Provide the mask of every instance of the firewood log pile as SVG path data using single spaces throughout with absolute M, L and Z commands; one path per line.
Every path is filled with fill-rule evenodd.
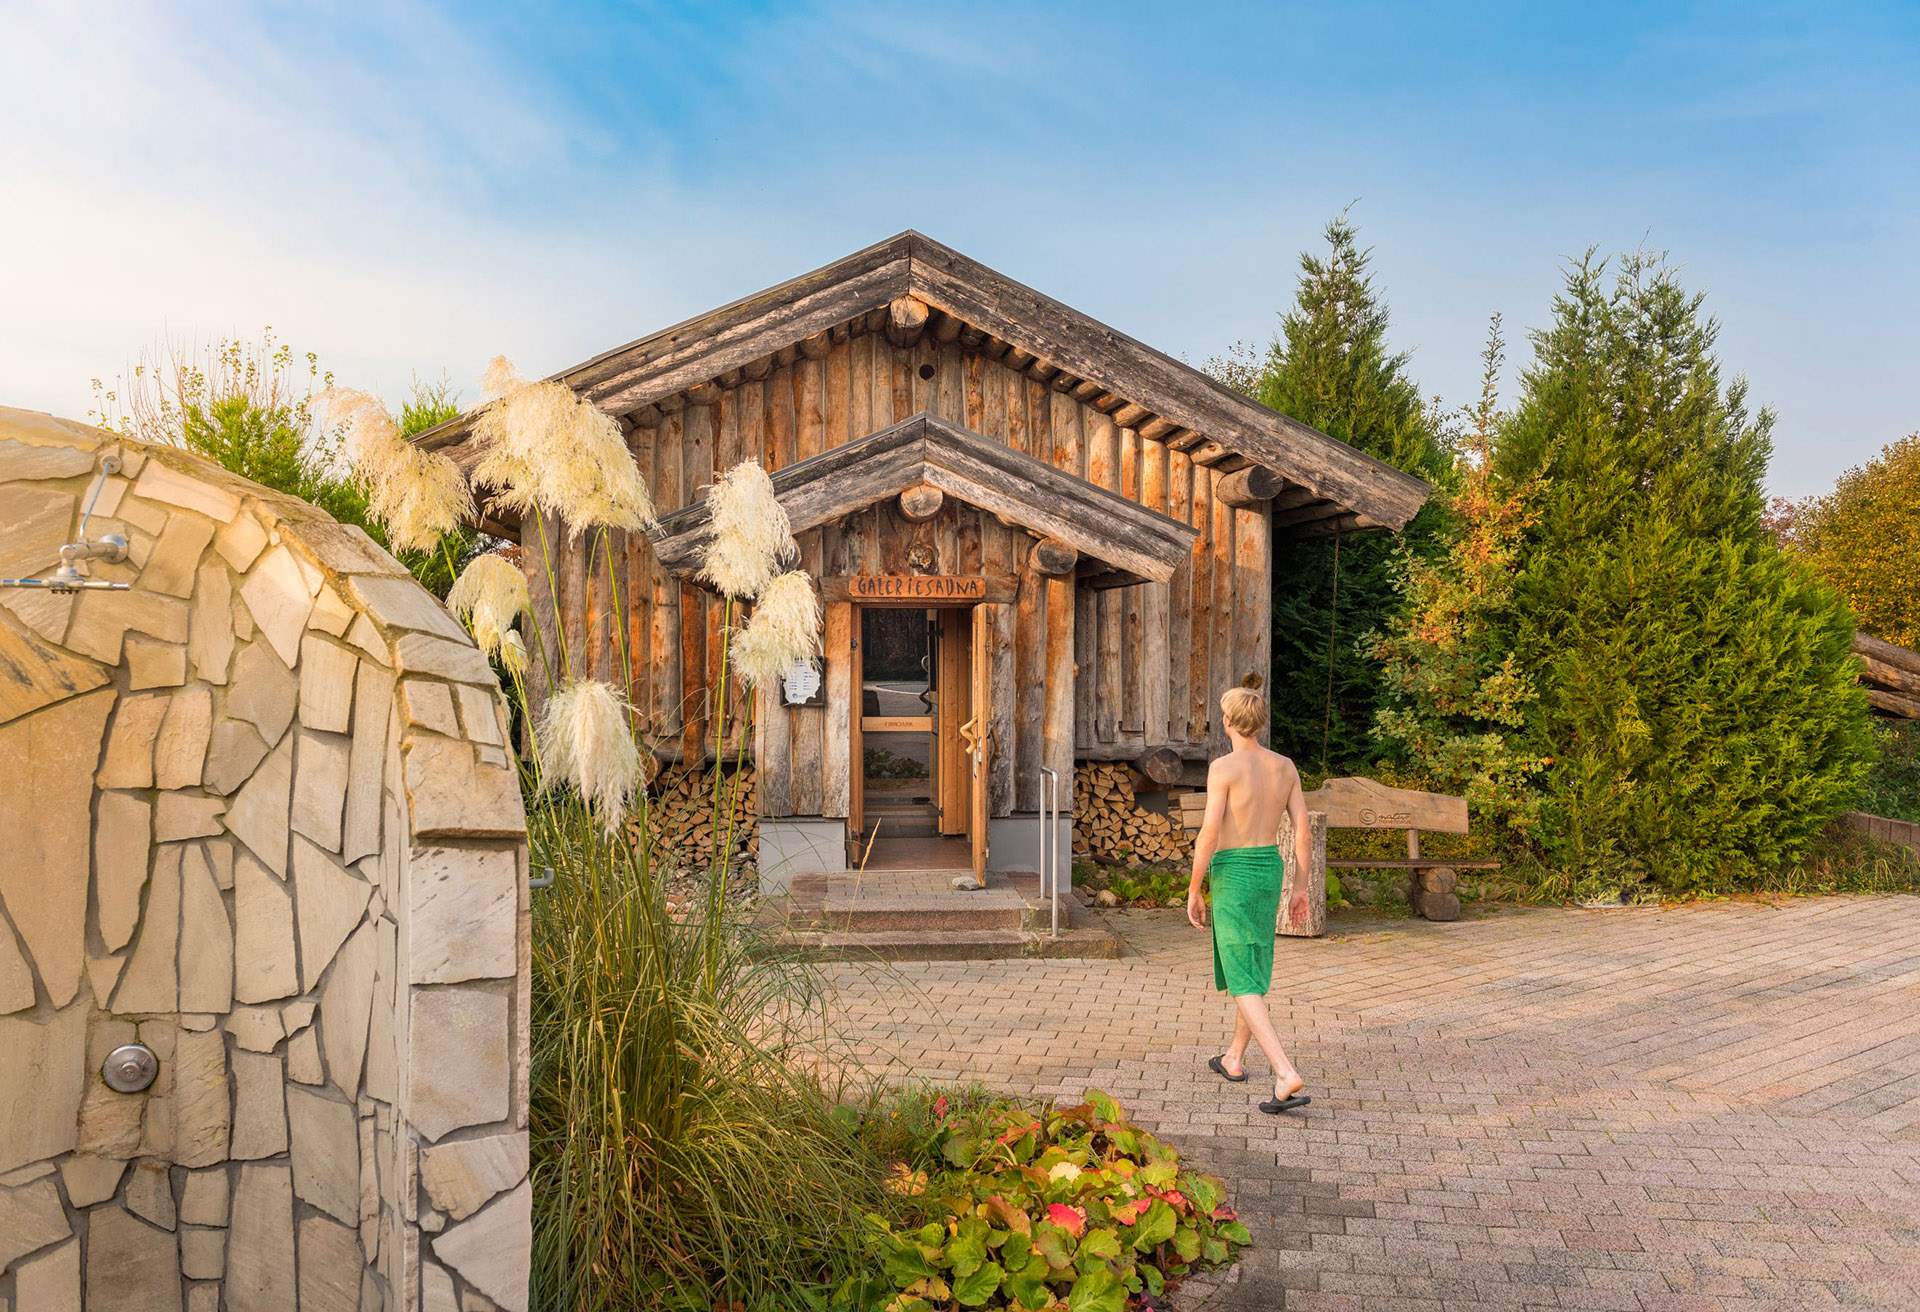
M 727 800 L 732 797 L 732 841 L 734 865 L 756 860 L 758 847 L 755 769 L 748 764 L 736 773 L 729 768 L 723 781 L 720 811 L 715 811 L 713 770 L 699 767 L 669 766 L 662 768 L 649 787 L 649 817 L 656 853 L 681 870 L 705 870 L 712 861 L 715 846 L 726 828 Z M 630 828 L 630 838 L 637 838 L 637 820 Z
M 1142 806 L 1137 797 L 1137 775 L 1129 764 L 1096 762 L 1078 765 L 1075 773 L 1074 812 L 1075 854 L 1106 864 L 1141 866 L 1181 865 L 1192 859 L 1192 836 L 1181 828 L 1177 814 L 1162 814 Z
M 1920 653 L 1861 633 L 1854 636 L 1853 649 L 1862 662 L 1862 678 L 1871 706 L 1884 714 L 1920 720 Z

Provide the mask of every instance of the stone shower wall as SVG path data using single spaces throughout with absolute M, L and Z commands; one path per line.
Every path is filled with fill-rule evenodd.
M 125 466 L 105 487 L 88 534 L 125 533 L 129 561 L 89 566 L 94 577 L 131 582 L 131 592 L 0 592 L 0 1312 L 340 1312 L 524 1310 L 530 1209 L 527 1163 L 528 916 L 524 819 L 496 680 L 459 625 L 366 535 L 197 459 L 35 413 L 0 409 L 0 576 L 45 574 L 73 534 L 101 452 L 117 450 Z M 143 1094 L 113 1093 L 98 1074 L 107 1051 L 137 1039 L 159 1055 L 160 1077 Z

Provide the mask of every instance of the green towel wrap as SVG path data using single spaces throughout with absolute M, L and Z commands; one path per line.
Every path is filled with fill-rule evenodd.
M 1208 865 L 1215 987 L 1234 996 L 1269 993 L 1272 979 L 1275 941 L 1284 867 L 1277 845 L 1260 845 L 1216 851 Z

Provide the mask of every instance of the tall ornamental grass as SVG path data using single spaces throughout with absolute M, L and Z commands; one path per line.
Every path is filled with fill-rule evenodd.
M 530 1129 L 533 1191 L 532 1307 L 555 1312 L 643 1309 L 757 1312 L 819 1303 L 820 1291 L 857 1277 L 870 1258 L 866 1213 L 885 1205 L 883 1166 L 799 1051 L 818 1044 L 823 994 L 806 964 L 767 950 L 726 895 L 730 843 L 718 843 L 706 898 L 684 919 L 667 913 L 664 872 L 675 856 L 649 829 L 645 787 L 650 760 L 623 687 L 585 679 L 560 625 L 546 633 L 529 621 L 528 590 L 516 567 L 483 555 L 456 582 L 448 601 L 500 667 L 520 724 L 531 727 L 521 757 L 533 864 L 553 878 L 533 899 Z M 488 369 L 487 390 L 497 399 L 476 418 L 477 486 L 539 529 L 523 546 L 529 567 L 554 575 L 549 520 L 573 538 L 650 526 L 653 502 L 612 421 L 561 383 L 529 383 L 498 359 Z M 750 687 L 819 652 L 819 608 L 806 577 L 781 573 L 795 547 L 763 470 L 745 465 L 720 481 L 707 575 L 723 593 L 735 677 Z M 363 480 L 383 487 L 377 514 L 435 533 L 444 518 L 410 513 L 420 503 L 445 504 L 432 462 L 399 450 L 377 404 L 357 397 Z M 716 770 L 715 816 L 733 816 L 733 801 Z M 728 733 L 722 697 L 713 740 L 716 760 Z M 532 677 L 547 693 L 537 717 L 528 692 Z M 620 580 L 608 574 L 617 608 Z
M 783 1309 L 804 1306 L 810 1289 L 838 1283 L 869 1265 L 862 1215 L 883 1206 L 880 1165 L 799 1058 L 820 1016 L 819 980 L 806 965 L 763 949 L 731 906 L 678 921 L 669 914 L 648 841 L 629 848 L 576 803 L 540 807 L 531 821 L 534 863 L 553 868 L 553 886 L 537 895 L 534 908 L 531 1138 L 534 1200 L 533 1306 L 543 1309 Z

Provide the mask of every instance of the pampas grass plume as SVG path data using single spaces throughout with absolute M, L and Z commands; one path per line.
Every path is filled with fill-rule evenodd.
M 549 699 L 540 720 L 537 735 L 548 785 L 561 780 L 573 786 L 609 834 L 617 830 L 642 782 L 639 750 L 629 730 L 631 710 L 623 695 L 606 682 L 581 680 L 557 692 Z
M 383 404 L 365 391 L 333 389 L 327 394 L 330 410 L 345 423 L 354 472 L 367 495 L 369 512 L 385 528 L 390 545 L 397 551 L 431 552 L 444 536 L 474 514 L 469 487 L 457 466 L 444 454 L 421 449 L 404 438 Z
M 502 634 L 499 650 L 499 657 L 504 668 L 511 677 L 518 678 L 524 677 L 528 664 L 528 652 L 521 634 L 517 630 L 509 629 Z
M 455 581 L 446 598 L 447 608 L 466 623 L 482 651 L 490 657 L 500 651 L 503 639 L 530 604 L 530 592 L 525 574 L 511 562 L 497 553 L 490 552 L 474 557 Z
M 498 398 L 475 419 L 473 433 L 481 454 L 474 468 L 474 483 L 494 489 L 497 503 L 521 514 L 533 512 L 564 519 L 572 537 L 593 526 L 632 530 L 648 528 L 656 518 L 651 496 L 628 449 L 617 421 L 560 382 L 529 382 L 519 377 L 505 357 L 494 357 L 483 376 L 483 387 Z
M 757 461 L 743 461 L 724 473 L 710 488 L 707 498 L 711 519 L 708 539 L 704 547 L 701 574 L 721 592 L 737 599 L 757 596 L 797 553 L 788 515 L 776 497 L 770 477 Z
M 730 657 L 743 683 L 753 689 L 775 682 L 793 663 L 818 657 L 821 649 L 821 609 L 811 582 L 804 571 L 794 570 L 775 577 L 759 595 L 747 624 L 734 635 Z

